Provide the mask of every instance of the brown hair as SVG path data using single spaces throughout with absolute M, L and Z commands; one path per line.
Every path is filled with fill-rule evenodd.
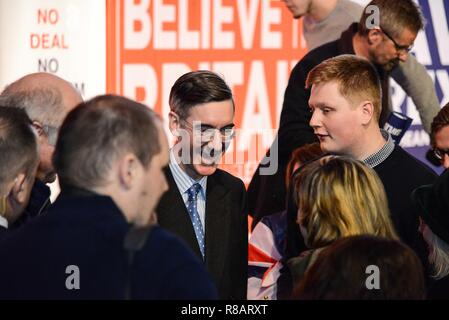
M 90 188 L 106 183 L 105 179 L 114 161 L 121 155 L 127 152 L 131 152 L 135 154 L 143 166 L 147 167 L 153 156 L 160 152 L 159 133 L 155 122 L 156 116 L 154 112 L 144 105 L 123 97 L 111 95 L 103 95 L 94 98 L 81 104 L 70 112 L 61 127 L 53 158 L 53 162 L 62 187 L 67 186 Z
M 307 144 L 298 148 L 293 151 L 291 155 L 290 160 L 287 166 L 285 179 L 287 190 L 288 188 L 296 165 L 300 166 L 308 162 L 315 160 L 319 158 L 324 154 L 320 147 L 320 143 L 313 143 L 311 144 Z
M 16 107 L 6 107 L 0 106 L 0 192 L 4 192 L 4 184 L 9 182 L 22 172 L 29 178 L 34 178 L 34 171 L 36 170 L 39 160 L 37 140 L 31 124 L 31 121 L 24 110 Z
M 293 294 L 293 298 L 306 300 L 317 299 L 331 300 L 340 299 L 358 299 L 365 300 L 386 299 L 425 299 L 425 286 L 423 269 L 420 261 L 414 252 L 407 246 L 399 241 L 366 235 L 360 235 L 340 239 L 322 250 L 313 265 L 309 268 L 300 282 L 296 284 Z M 379 273 L 379 287 L 369 289 L 367 284 L 372 271 L 367 271 L 376 266 Z
M 434 148 L 435 146 L 435 135 L 438 131 L 444 127 L 449 125 L 449 103 L 447 103 L 438 113 L 434 118 L 431 125 L 431 144 Z
M 197 105 L 212 102 L 219 102 L 227 100 L 233 100 L 232 91 L 221 76 L 213 72 L 205 70 L 199 70 L 184 74 L 174 83 L 169 96 L 169 103 L 171 111 L 175 112 L 182 119 L 186 119 L 189 115 L 189 110 Z
M 306 80 L 306 88 L 310 88 L 316 84 L 336 81 L 339 86 L 339 90 L 342 96 L 349 100 L 354 104 L 366 100 L 371 101 L 374 107 L 374 117 L 378 122 L 381 111 L 381 86 L 378 74 L 374 66 L 368 60 L 352 55 L 341 55 L 336 57 L 328 59 L 313 68 L 309 73 Z

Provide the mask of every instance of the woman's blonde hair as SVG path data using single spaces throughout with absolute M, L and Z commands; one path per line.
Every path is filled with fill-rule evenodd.
M 375 171 L 359 161 L 344 156 L 327 156 L 304 166 L 296 176 L 294 180 L 295 192 L 295 200 L 298 206 L 298 221 L 307 231 L 307 243 L 310 248 L 317 248 L 327 245 L 339 238 L 356 235 L 367 234 L 394 239 L 398 239 L 390 218 L 388 203 L 383 185 Z

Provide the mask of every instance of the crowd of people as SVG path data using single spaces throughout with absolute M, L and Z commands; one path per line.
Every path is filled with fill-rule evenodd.
M 218 168 L 218 162 L 235 136 L 235 103 L 231 89 L 220 75 L 208 70 L 190 71 L 176 80 L 170 91 L 168 124 L 174 143 L 170 149 L 162 119 L 148 106 L 118 95 L 100 95 L 86 101 L 68 81 L 49 73 L 30 73 L 5 87 L 0 96 L 0 262 L 0 299 L 298 299 L 449 299 L 449 175 L 447 171 L 440 175 L 402 149 L 383 128 L 392 110 L 388 86 L 389 76 L 395 78 L 416 104 L 425 129 L 431 136 L 430 156 L 445 169 L 449 169 L 449 104 L 440 109 L 433 84 L 425 69 L 409 52 L 424 23 L 419 6 L 412 0 L 372 0 L 380 13 L 380 23 L 373 26 L 368 23 L 369 16 L 363 8 L 347 0 L 284 0 L 294 18 L 304 18 L 304 33 L 311 50 L 293 69 L 285 94 L 278 135 L 270 151 L 270 159 L 277 159 L 279 170 L 273 175 L 263 176 L 260 164 L 247 190 L 241 180 Z M 61 192 L 52 204 L 48 185 L 58 177 Z M 248 237 L 248 216 L 253 217 L 252 232 Z

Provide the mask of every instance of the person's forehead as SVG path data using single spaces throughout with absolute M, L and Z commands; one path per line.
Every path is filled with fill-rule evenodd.
M 335 102 L 348 102 L 346 98 L 341 94 L 339 89 L 339 85 L 335 80 L 330 82 L 326 82 L 314 84 L 311 89 L 311 94 L 309 100 L 309 104 L 313 106 L 321 104 L 335 104 Z
M 412 31 L 408 28 L 404 28 L 397 38 L 397 40 L 396 40 L 399 45 L 406 46 L 413 44 L 417 36 L 417 33 L 413 31 Z
M 202 104 L 197 105 L 193 107 L 189 110 L 189 117 L 194 121 L 200 121 L 207 124 L 219 127 L 228 124 L 233 121 L 234 115 L 234 110 L 233 103 L 231 99 L 217 102 L 210 102 Z

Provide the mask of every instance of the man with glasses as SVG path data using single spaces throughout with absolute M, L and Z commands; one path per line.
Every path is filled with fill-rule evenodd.
M 83 100 L 78 92 L 70 83 L 63 79 L 52 74 L 46 73 L 35 73 L 24 76 L 6 87 L 0 96 L 0 105 L 24 109 L 31 120 L 38 135 L 39 153 L 40 159 L 36 176 L 36 180 L 32 190 L 29 204 L 21 218 L 11 227 L 17 227 L 27 220 L 43 213 L 50 203 L 50 188 L 45 184 L 54 182 L 56 179 L 56 174 L 52 164 L 52 157 L 58 134 L 59 128 L 68 112 Z
M 449 103 L 442 108 L 434 119 L 432 123 L 431 132 L 431 144 L 434 155 L 438 161 L 445 169 L 449 169 Z
M 170 107 L 169 120 L 169 127 L 176 140 L 170 152 L 169 166 L 165 171 L 170 190 L 164 194 L 157 209 L 159 224 L 182 238 L 199 258 L 201 258 L 217 287 L 221 299 L 245 299 L 247 283 L 247 230 L 246 191 L 242 181 L 226 172 L 217 168 L 220 159 L 234 136 L 234 123 L 235 107 L 231 90 L 220 76 L 210 71 L 194 71 L 183 75 L 176 81 L 171 90 L 169 100 Z
M 285 190 L 283 178 L 292 151 L 306 144 L 317 141 L 309 124 L 311 116 L 308 103 L 310 95 L 310 90 L 305 88 L 305 81 L 309 71 L 324 60 L 343 54 L 352 54 L 366 59 L 374 64 L 380 77 L 382 92 L 382 107 L 379 119 L 379 124 L 382 129 L 391 111 L 389 88 L 390 73 L 398 66 L 399 62 L 408 60 L 408 52 L 413 45 L 419 31 L 423 29 L 423 19 L 421 11 L 417 4 L 412 0 L 373 0 L 367 6 L 359 22 L 351 24 L 348 29 L 342 33 L 339 39 L 325 44 L 312 50 L 301 59 L 292 71 L 285 93 L 278 134 L 272 147 L 270 159 L 272 159 L 277 147 L 278 155 L 278 172 L 272 176 L 262 176 L 257 169 L 248 189 L 248 196 L 249 212 L 254 215 L 254 223 L 258 222 L 263 216 L 285 209 Z M 379 13 L 376 17 L 376 10 L 370 10 L 377 7 Z M 270 165 L 269 160 L 263 162 Z

